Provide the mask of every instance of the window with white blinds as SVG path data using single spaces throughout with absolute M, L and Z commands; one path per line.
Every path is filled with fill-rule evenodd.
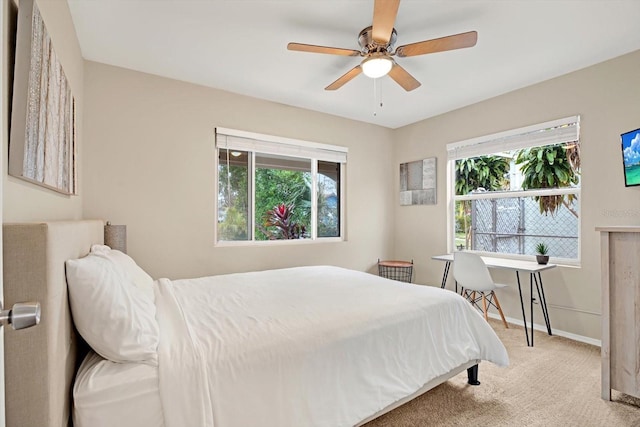
M 348 149 L 344 147 L 279 137 L 223 128 L 216 128 L 217 188 L 217 217 L 216 242 L 248 242 L 284 240 L 311 241 L 330 238 L 341 239 L 343 235 L 344 201 L 344 191 L 341 181 L 346 166 Z
M 560 119 L 453 143 L 447 145 L 449 198 L 449 245 L 452 250 L 473 250 L 489 254 L 494 253 L 519 258 L 532 259 L 541 243 L 547 246 L 550 256 L 557 262 L 576 264 L 580 258 L 580 168 L 579 115 Z
M 453 160 L 484 155 L 494 153 L 517 150 L 532 147 L 538 147 L 553 144 L 569 143 L 579 141 L 579 115 L 551 121 L 471 139 L 459 142 L 447 144 L 448 159 Z
M 346 163 L 348 149 L 344 147 L 287 138 L 279 137 L 223 128 L 216 128 L 216 144 L 217 148 L 254 152 L 300 158 L 306 158 L 341 163 Z

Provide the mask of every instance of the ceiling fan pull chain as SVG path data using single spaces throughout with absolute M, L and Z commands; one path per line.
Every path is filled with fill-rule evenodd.
M 381 79 L 379 78 L 375 78 L 377 79 L 371 79 L 373 80 L 374 96 L 374 108 L 373 117 L 377 116 L 377 112 L 381 109 L 383 108 L 382 91 L 381 82 L 380 84 Z
M 373 81 L 373 86 L 374 104 L 374 108 L 373 115 L 374 117 L 377 116 L 377 80 L 379 79 L 372 79 Z

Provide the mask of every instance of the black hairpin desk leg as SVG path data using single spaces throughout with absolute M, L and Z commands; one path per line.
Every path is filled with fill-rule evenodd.
M 447 261 L 445 264 L 442 282 L 441 284 L 441 288 L 443 289 L 446 287 L 446 283 L 448 276 L 449 271 L 451 263 L 452 262 Z
M 526 317 L 523 299 L 522 295 L 521 284 L 520 280 L 519 273 L 517 270 L 516 273 L 518 287 L 520 298 L 523 320 L 524 329 L 527 343 L 528 346 L 532 346 L 532 344 L 529 339 L 529 336 L 527 326 Z
M 538 296 L 542 310 L 548 334 L 552 335 L 548 310 L 541 276 L 539 271 L 536 276 L 534 273 L 534 279 L 535 279 Z

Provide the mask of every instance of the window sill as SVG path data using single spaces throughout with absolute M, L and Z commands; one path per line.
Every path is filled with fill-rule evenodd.
M 214 247 L 263 247 L 299 245 L 309 245 L 329 243 L 338 243 L 346 241 L 341 237 L 325 237 L 327 238 L 307 239 L 299 239 L 277 240 L 253 241 L 217 241 L 214 245 Z

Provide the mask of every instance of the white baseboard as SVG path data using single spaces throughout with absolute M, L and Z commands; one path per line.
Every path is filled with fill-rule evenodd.
M 601 347 L 601 340 L 591 338 L 556 329 L 552 327 L 552 331 L 553 335 L 564 337 L 572 340 L 589 344 L 596 346 Z M 518 319 L 507 317 L 505 316 L 506 321 L 513 324 L 518 325 L 522 325 L 522 319 Z M 534 330 L 543 332 L 547 333 L 546 325 L 541 325 L 534 322 Z M 499 314 L 495 313 L 488 313 L 488 317 L 490 317 L 494 319 L 501 320 Z M 527 327 L 530 328 L 530 324 L 528 320 Z

